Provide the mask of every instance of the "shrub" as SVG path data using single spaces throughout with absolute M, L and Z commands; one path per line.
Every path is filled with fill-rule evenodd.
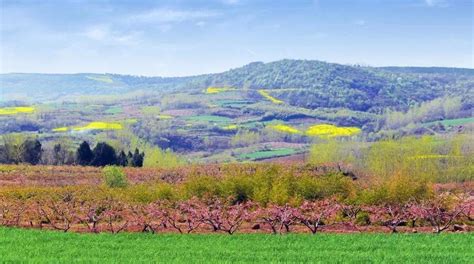
M 342 175 L 336 174 L 330 174 L 326 175 L 317 177 L 311 176 L 304 176 L 299 178 L 295 181 L 297 186 L 297 194 L 306 200 L 315 200 L 337 195 L 344 198 L 352 197 L 355 193 L 355 186 L 353 181 L 349 178 Z
M 220 181 L 214 177 L 210 176 L 193 176 L 186 180 L 183 184 L 183 194 L 184 198 L 188 199 L 192 197 L 205 198 L 216 196 L 221 196 Z
M 106 185 L 111 188 L 122 188 L 127 186 L 128 184 L 126 176 L 122 169 L 118 167 L 114 166 L 105 166 L 103 170 L 104 177 Z
M 434 192 L 433 185 L 426 181 L 418 179 L 414 179 L 408 176 L 397 174 L 380 182 L 373 183 L 367 188 L 362 189 L 359 196 L 360 202 L 367 204 L 378 204 L 378 205 L 386 203 L 397 204 L 402 204 L 414 200 L 420 201 L 422 200 L 426 200 L 432 197 Z
M 370 217 L 369 213 L 365 212 L 358 213 L 355 220 L 355 224 L 363 226 L 366 226 L 370 225 Z
M 159 200 L 163 200 L 172 201 L 176 200 L 176 193 L 175 188 L 171 185 L 167 183 L 158 183 L 154 184 L 139 184 L 130 186 L 125 194 L 121 189 L 122 195 L 127 195 L 129 199 L 133 202 L 144 204 L 153 202 Z
M 233 197 L 232 204 L 241 203 L 250 200 L 253 194 L 254 190 L 254 185 L 252 181 L 252 178 L 248 176 L 235 177 L 230 176 L 223 179 L 222 184 L 222 190 L 224 197 Z

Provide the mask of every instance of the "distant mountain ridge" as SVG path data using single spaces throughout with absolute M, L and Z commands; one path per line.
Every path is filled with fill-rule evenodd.
M 310 108 L 325 107 L 338 107 L 361 111 L 379 112 L 382 108 L 389 107 L 403 110 L 414 103 L 427 101 L 442 96 L 466 96 L 474 91 L 474 69 L 433 67 L 370 67 L 345 65 L 312 60 L 292 60 L 287 59 L 268 63 L 256 62 L 220 73 L 183 77 L 146 77 L 126 75 L 81 73 L 77 74 L 0 74 L 0 99 L 5 101 L 19 96 L 31 100 L 53 100 L 66 96 L 77 95 L 122 94 L 139 90 L 171 92 L 176 91 L 198 91 L 210 86 L 230 86 L 243 89 L 275 89 L 275 94 L 285 101 L 293 105 Z M 290 91 L 285 91 L 286 88 L 295 88 Z M 473 100 L 468 95 L 466 100 Z

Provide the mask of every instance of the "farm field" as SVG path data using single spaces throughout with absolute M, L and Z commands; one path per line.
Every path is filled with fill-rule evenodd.
M 248 262 L 259 263 L 282 262 L 311 263 L 405 263 L 423 262 L 428 263 L 470 263 L 474 256 L 471 246 L 474 242 L 474 234 L 449 234 L 441 235 L 419 234 L 390 235 L 380 234 L 349 234 L 293 235 L 276 236 L 256 234 L 244 234 L 231 236 L 219 235 L 187 235 L 165 234 L 154 235 L 138 234 L 81 234 L 46 231 L 0 228 L 0 254 L 2 262 L 27 262 L 32 260 L 36 263 L 56 262 L 67 263 L 115 262 L 146 263 L 154 262 L 165 263 L 219 263 Z
M 474 117 L 469 117 L 467 118 L 449 119 L 446 120 L 429 122 L 424 124 L 425 125 L 430 126 L 428 125 L 433 125 L 439 123 L 445 126 L 458 126 L 471 123 L 474 123 Z
M 246 159 L 255 160 L 260 160 L 264 159 L 277 157 L 288 156 L 297 153 L 294 149 L 290 148 L 280 148 L 278 149 L 266 150 L 258 151 L 246 154 L 242 154 L 238 157 L 244 160 L 248 160 Z

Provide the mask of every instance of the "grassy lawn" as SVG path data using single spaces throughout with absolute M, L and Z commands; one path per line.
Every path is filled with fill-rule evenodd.
M 233 235 L 192 235 L 162 234 L 158 235 L 130 233 L 116 235 L 108 234 L 83 234 L 48 231 L 0 228 L 0 262 L 53 262 L 57 263 L 84 262 L 134 262 L 194 263 L 251 262 L 268 263 L 272 262 L 327 263 L 346 262 L 357 263 L 412 263 L 416 262 L 431 263 L 472 263 L 474 238 L 474 234 L 403 234 L 399 235 L 377 234 L 347 234 L 287 235 L 247 234 Z

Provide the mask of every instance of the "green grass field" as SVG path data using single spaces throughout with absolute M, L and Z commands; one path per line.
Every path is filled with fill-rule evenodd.
M 76 262 L 100 263 L 109 262 L 148 263 L 152 262 L 171 263 L 223 263 L 246 262 L 273 263 L 277 262 L 320 263 L 426 263 L 472 263 L 474 238 L 474 234 L 402 234 L 398 235 L 380 234 L 329 234 L 305 235 L 301 234 L 283 235 L 256 234 L 220 235 L 191 235 L 163 234 L 157 235 L 134 233 L 125 233 L 117 235 L 107 234 L 83 234 L 48 231 L 0 228 L 0 262 L 30 262 L 67 263 Z
M 186 118 L 187 120 L 192 121 L 209 122 L 213 122 L 218 123 L 227 122 L 231 121 L 231 119 L 227 117 L 212 115 L 199 115 L 197 116 L 190 116 Z
M 243 154 L 239 155 L 239 159 L 248 160 L 246 159 L 253 160 L 259 160 L 269 158 L 286 156 L 294 154 L 297 152 L 295 149 L 289 148 L 278 148 L 280 149 L 266 150 L 256 151 L 251 153 Z
M 120 106 L 113 106 L 115 107 L 111 107 L 104 111 L 107 114 L 111 114 L 111 115 L 123 113 L 123 108 Z
M 474 123 L 474 117 L 470 117 L 468 118 L 449 119 L 446 120 L 438 121 L 424 123 L 425 126 L 435 125 L 434 124 L 440 123 L 445 126 L 458 126 L 470 123 Z

